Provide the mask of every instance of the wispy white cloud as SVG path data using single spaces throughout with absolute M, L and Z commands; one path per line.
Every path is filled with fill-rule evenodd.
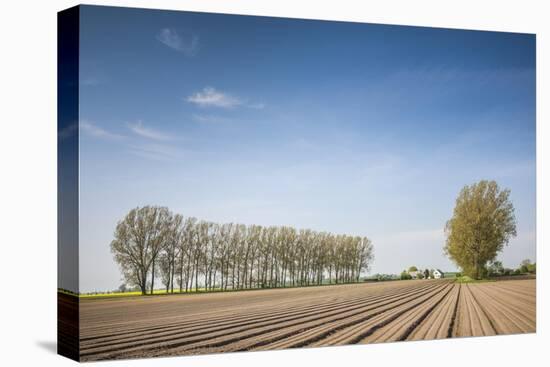
M 121 140 L 125 136 L 114 133 L 108 131 L 102 128 L 87 120 L 80 121 L 80 127 L 84 133 L 90 136 L 97 138 L 112 140 Z
M 77 133 L 79 125 L 80 127 L 80 133 L 97 139 L 115 141 L 120 143 L 116 145 L 122 148 L 126 151 L 142 158 L 165 161 L 172 160 L 182 157 L 183 151 L 171 142 L 176 138 L 174 137 L 149 127 L 145 127 L 141 121 L 125 124 L 132 134 L 124 135 L 111 132 L 87 120 L 83 120 L 78 124 L 72 124 L 61 130 L 58 134 L 61 139 L 65 139 Z
M 160 141 L 164 141 L 173 140 L 173 137 L 168 135 L 164 133 L 148 127 L 145 127 L 141 121 L 134 123 L 128 123 L 127 125 L 130 130 L 135 134 L 141 137 L 154 140 Z
M 241 100 L 226 93 L 219 91 L 212 87 L 206 87 L 201 91 L 193 94 L 186 98 L 187 102 L 195 104 L 201 107 L 212 107 L 231 108 L 244 104 Z
M 174 160 L 178 158 L 182 157 L 183 153 L 179 148 L 169 145 L 165 144 L 153 143 L 146 143 L 142 144 L 136 144 L 129 146 L 129 152 L 140 157 L 153 160 L 163 161 L 167 161 Z
M 188 32 L 179 32 L 174 29 L 168 28 L 162 28 L 155 38 L 165 45 L 170 48 L 183 53 L 188 56 L 194 56 L 198 52 L 199 40 L 199 36 L 196 34 Z
M 208 86 L 201 91 L 195 93 L 187 97 L 186 101 L 197 105 L 200 107 L 209 107 L 232 108 L 241 106 L 247 108 L 260 110 L 265 108 L 266 104 L 262 102 L 252 103 L 242 99 Z

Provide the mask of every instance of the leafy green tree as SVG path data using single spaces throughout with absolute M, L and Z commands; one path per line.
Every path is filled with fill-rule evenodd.
M 430 277 L 430 271 L 429 269 L 425 269 L 424 272 L 424 277 L 425 279 L 429 279 Z
M 520 265 L 520 269 L 522 273 L 536 273 L 536 263 L 532 263 L 531 260 L 527 259 L 526 259 L 522 261 Z
M 504 268 L 501 261 L 495 261 L 497 260 L 493 261 L 492 261 L 489 266 L 489 275 L 503 275 L 504 271 Z
M 403 271 L 400 275 L 400 279 L 403 280 L 408 280 L 412 279 L 412 277 L 407 271 L 403 270 Z
M 485 275 L 487 262 L 495 259 L 497 255 L 509 241 L 512 237 L 516 237 L 516 223 L 513 204 L 510 200 L 510 190 L 501 190 L 495 181 L 483 181 L 464 187 L 457 198 L 452 218 L 445 225 L 446 241 L 444 249 L 445 254 L 461 268 L 465 274 L 477 279 L 481 278 Z
M 412 266 L 411 267 L 410 266 L 408 270 L 409 274 L 410 272 L 414 272 L 418 271 L 418 268 L 416 266 Z
M 531 264 L 531 260 L 529 259 L 525 259 L 521 261 L 520 266 L 527 266 Z
M 522 274 L 523 273 L 527 273 L 528 271 L 528 265 L 531 265 L 531 261 L 528 259 L 524 259 L 520 264 L 519 268 Z

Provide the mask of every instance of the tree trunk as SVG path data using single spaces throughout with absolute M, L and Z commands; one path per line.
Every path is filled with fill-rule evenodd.
M 151 287 L 150 291 L 151 295 L 155 292 L 153 292 L 154 288 L 155 270 L 155 260 L 153 260 L 152 265 L 152 274 Z

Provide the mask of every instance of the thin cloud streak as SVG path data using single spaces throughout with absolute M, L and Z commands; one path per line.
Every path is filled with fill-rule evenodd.
M 187 102 L 195 104 L 201 107 L 212 107 L 227 108 L 231 108 L 244 104 L 241 100 L 228 94 L 219 91 L 212 87 L 206 87 L 201 91 L 193 94 L 186 99 Z
M 111 140 L 120 140 L 125 138 L 125 136 L 114 133 L 108 131 L 88 121 L 84 120 L 80 122 L 80 126 L 83 132 L 84 132 L 90 136 L 97 138 Z
M 143 158 L 160 161 L 174 160 L 182 156 L 183 152 L 175 146 L 166 142 L 174 140 L 174 138 L 164 133 L 144 126 L 141 120 L 134 124 L 128 123 L 127 126 L 133 134 L 128 136 L 113 133 L 102 128 L 91 122 L 85 120 L 80 123 L 81 131 L 88 136 L 101 140 L 118 141 L 123 141 L 125 144 L 118 144 L 128 152 Z M 78 125 L 76 123 L 71 125 L 59 132 L 59 138 L 65 139 L 76 133 Z
M 149 159 L 153 160 L 164 161 L 169 161 L 174 160 L 179 158 L 183 156 L 183 151 L 175 147 L 169 145 L 154 143 L 144 143 L 146 144 L 129 145 L 129 152 L 140 157 Z
M 199 36 L 193 33 L 187 33 L 181 34 L 174 29 L 168 28 L 162 28 L 156 37 L 157 40 L 166 46 L 172 49 L 183 53 L 187 56 L 194 56 L 198 53 L 199 40 Z
M 137 123 L 128 123 L 127 125 L 130 130 L 135 134 L 141 137 L 153 140 L 164 141 L 173 140 L 173 137 L 161 132 L 144 126 L 142 122 L 138 121 Z
M 259 110 L 266 108 L 266 104 L 262 102 L 258 103 L 251 103 L 247 101 L 224 92 L 220 91 L 213 87 L 207 86 L 201 91 L 196 92 L 186 98 L 186 102 L 194 104 L 200 107 L 214 107 L 230 109 L 237 107 L 244 107 Z

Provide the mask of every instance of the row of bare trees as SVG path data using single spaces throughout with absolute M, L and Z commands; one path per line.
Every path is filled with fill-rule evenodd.
M 170 212 L 166 207 L 147 206 L 133 209 L 117 224 L 111 248 L 114 258 L 118 264 L 127 283 L 139 287 L 142 293 L 152 292 L 159 277 L 167 292 L 198 290 L 229 290 L 317 285 L 324 283 L 342 283 L 359 281 L 360 275 L 369 270 L 373 257 L 373 246 L 368 238 L 334 234 L 309 230 L 297 230 L 291 227 L 268 227 L 230 223 L 220 224 L 189 218 Z

